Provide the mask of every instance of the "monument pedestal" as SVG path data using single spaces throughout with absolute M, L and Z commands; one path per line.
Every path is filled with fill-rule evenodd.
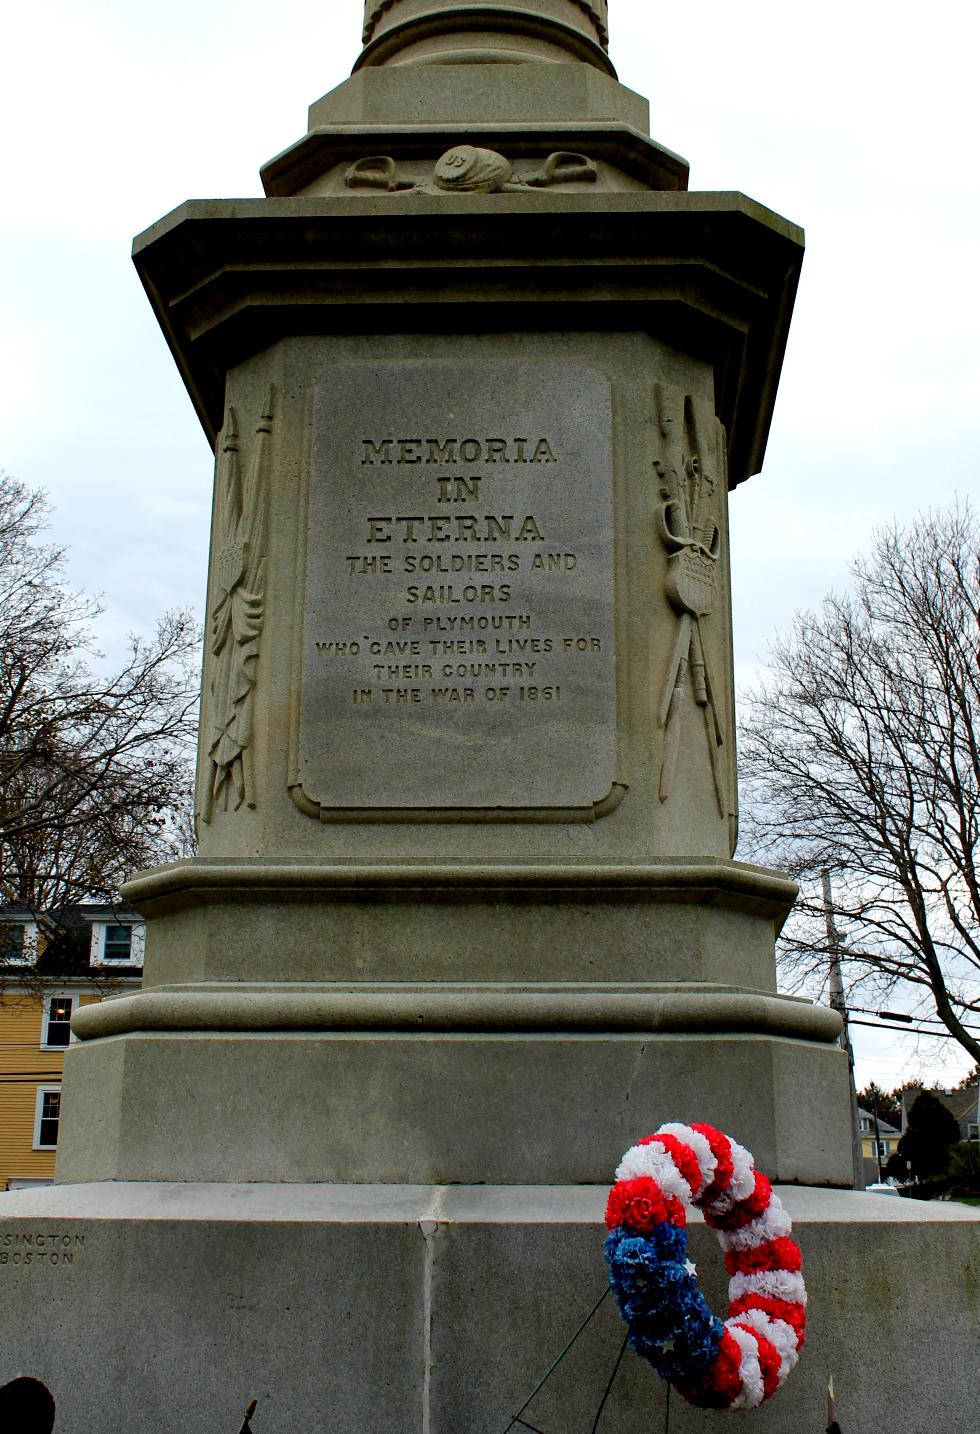
M 118 1183 L 56 1187 L 0 1196 L 0 1270 L 4 1369 L 27 1371 L 50 1386 L 58 1403 L 58 1428 L 73 1434 L 151 1428 L 161 1434 L 234 1434 L 248 1399 L 258 1398 L 255 1432 L 376 1430 L 401 1434 L 500 1434 L 604 1290 L 604 1187 Z M 975 1359 L 980 1303 L 980 1213 L 964 1206 L 927 1204 L 859 1193 L 784 1187 L 779 1190 L 804 1253 L 809 1323 L 807 1345 L 784 1390 L 748 1418 L 757 1434 L 823 1429 L 828 1379 L 834 1377 L 841 1428 L 849 1434 L 885 1428 L 975 1434 L 980 1418 Z M 525 1414 L 544 1434 L 588 1434 L 623 1339 L 611 1295 Z M 619 1371 L 599 1429 L 614 1434 L 646 1434 L 663 1426 L 666 1386 L 630 1351 Z M 726 1281 L 716 1238 L 697 1218 L 691 1227 L 691 1254 L 712 1307 L 724 1313 Z M 672 1396 L 671 1434 L 692 1434 L 734 1418 L 691 1409 Z
M 836 1044 L 839 1019 L 831 1010 L 771 990 L 773 932 L 792 896 L 792 885 L 769 871 L 730 862 L 632 867 L 508 865 L 312 867 L 198 862 L 146 875 L 133 884 L 154 933 L 154 967 L 175 979 L 82 1011 L 66 1074 L 58 1180 L 369 1181 L 514 1184 L 603 1182 L 652 1110 L 661 1118 L 710 1119 L 743 1139 L 773 1178 L 806 1183 L 846 1183 L 850 1170 L 846 1063 Z

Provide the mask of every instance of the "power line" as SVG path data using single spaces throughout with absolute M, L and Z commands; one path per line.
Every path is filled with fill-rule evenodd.
M 882 1020 L 889 1020 L 909 1025 L 915 1021 L 929 1022 L 938 1025 L 943 1025 L 938 1017 L 921 1016 L 916 1017 L 903 1012 L 897 1012 L 886 1010 L 878 1010 L 849 1006 L 848 1011 L 856 1011 L 866 1015 L 872 1015 Z M 980 1027 L 968 1025 L 961 1022 L 963 1029 L 980 1033 Z M 942 1034 L 941 1031 L 934 1034 Z
M 856 1019 L 851 1019 L 850 1024 L 859 1025 L 876 1029 L 891 1029 L 905 1033 L 913 1033 L 924 1034 L 934 1038 L 958 1040 L 951 1032 L 934 1030 L 924 1027 L 878 1021 L 871 1021 Z M 978 1028 L 968 1027 L 964 1029 L 974 1030 Z

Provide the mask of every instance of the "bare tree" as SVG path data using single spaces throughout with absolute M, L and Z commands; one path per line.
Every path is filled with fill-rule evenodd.
M 8 476 L 0 475 L 0 900 L 40 912 L 85 899 L 113 900 L 127 873 L 179 854 L 185 840 L 198 686 L 196 672 L 197 634 L 189 612 L 167 613 L 152 638 L 131 637 L 127 658 L 116 671 L 106 672 L 92 643 L 91 624 L 103 612 L 99 601 L 71 590 L 64 582 L 64 550 L 42 541 L 48 511 L 45 497 Z
M 831 872 L 840 957 L 852 990 L 879 997 L 900 989 L 916 1010 L 930 1009 L 968 1053 L 980 1060 L 980 1045 L 969 1019 L 980 1012 L 980 889 L 977 871 L 980 779 L 980 527 L 968 505 L 947 513 L 923 515 L 909 530 L 892 527 L 876 534 L 870 554 L 853 564 L 853 592 L 826 598 L 818 612 L 798 614 L 791 636 L 774 644 L 768 677 L 744 706 L 742 736 L 747 842 L 754 856 L 791 871 L 801 883 L 801 898 L 780 945 L 783 967 L 798 984 L 824 976 L 830 951 L 819 879 L 822 869 Z

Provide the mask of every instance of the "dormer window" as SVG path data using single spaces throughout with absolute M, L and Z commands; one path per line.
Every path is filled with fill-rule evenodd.
M 25 958 L 26 934 L 26 927 L 22 924 L 6 923 L 0 929 L 0 947 L 5 960 L 15 962 L 23 962 Z
M 103 954 L 105 961 L 115 961 L 126 962 L 130 960 L 132 948 L 132 927 L 128 925 L 106 925 L 104 939 Z
M 145 929 L 142 921 L 109 920 L 101 917 L 92 921 L 89 954 L 89 962 L 92 967 L 142 967 L 145 941 Z
M 29 964 L 35 959 L 37 947 L 36 925 L 32 922 L 1 922 L 0 927 L 0 963 L 19 964 Z

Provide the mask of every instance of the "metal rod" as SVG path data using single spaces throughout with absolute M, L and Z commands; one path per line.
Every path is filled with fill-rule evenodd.
M 574 1344 L 610 1293 L 612 1287 L 607 1285 L 602 1295 L 554 1361 L 528 1397 L 512 1417 L 504 1432 L 508 1434 L 548 1379 Z
M 590 1434 L 596 1434 L 602 1413 L 607 1401 L 620 1366 L 626 1351 L 628 1340 L 628 1333 L 624 1339 L 610 1377 L 595 1416 Z

